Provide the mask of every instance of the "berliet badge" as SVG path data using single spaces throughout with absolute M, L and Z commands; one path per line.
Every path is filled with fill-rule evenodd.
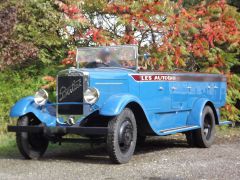
M 79 80 L 75 81 L 77 80 L 73 80 L 72 84 L 68 87 L 62 86 L 59 92 L 59 101 L 61 101 L 65 99 L 65 98 L 73 93 L 82 86 L 81 83 L 82 83 L 80 78 Z

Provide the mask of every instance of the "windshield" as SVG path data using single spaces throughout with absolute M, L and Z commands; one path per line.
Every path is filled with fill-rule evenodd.
M 76 60 L 80 67 L 90 68 L 107 67 L 116 67 L 132 69 L 137 69 L 137 63 L 138 47 L 133 45 L 124 45 L 122 46 L 114 46 L 96 47 L 92 47 L 78 48 L 77 51 L 77 55 Z

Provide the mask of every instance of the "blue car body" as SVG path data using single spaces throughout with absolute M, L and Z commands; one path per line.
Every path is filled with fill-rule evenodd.
M 87 74 L 88 87 L 93 87 L 99 90 L 100 95 L 98 101 L 92 105 L 83 103 L 86 110 L 83 117 L 76 121 L 80 124 L 87 117 L 92 114 L 97 112 L 98 116 L 110 117 L 117 116 L 122 112 L 124 108 L 130 106 L 134 109 L 138 109 L 142 114 L 137 121 L 145 121 L 140 123 L 144 123 L 144 126 L 149 128 L 148 134 L 157 135 L 165 135 L 188 131 L 200 128 L 203 108 L 207 105 L 211 106 L 215 114 L 216 124 L 223 124 L 220 121 L 220 114 L 219 109 L 226 104 L 226 79 L 223 75 L 192 73 L 182 73 L 142 72 L 121 68 L 81 68 L 72 70 L 83 74 Z M 58 122 L 56 106 L 60 106 L 62 103 L 54 103 L 48 102 L 44 107 L 36 106 L 33 95 L 20 100 L 12 107 L 10 117 L 20 117 L 30 113 L 34 114 L 43 124 L 49 127 L 61 126 L 65 126 Z M 69 69 L 65 71 L 72 71 Z
M 48 102 L 48 93 L 42 89 L 36 92 L 35 96 L 26 97 L 18 101 L 12 108 L 10 114 L 11 117 L 19 117 L 16 126 L 8 126 L 8 132 L 16 132 L 16 138 L 18 149 L 23 156 L 28 159 L 35 159 L 41 157 L 47 149 L 49 142 L 57 143 L 68 142 L 77 142 L 106 143 L 106 147 L 110 158 L 112 162 L 120 164 L 129 162 L 135 150 L 135 146 L 144 143 L 147 136 L 163 136 L 178 133 L 185 133 L 187 142 L 192 147 L 208 148 L 213 144 L 215 133 L 215 125 L 229 124 L 229 121 L 220 121 L 220 108 L 224 106 L 226 102 L 226 79 L 225 75 L 196 73 L 170 72 L 160 72 L 140 71 L 139 65 L 144 67 L 145 59 L 144 55 L 139 63 L 138 47 L 133 45 L 124 45 L 122 46 L 94 47 L 78 48 L 76 55 L 77 68 L 73 67 L 59 72 L 56 78 L 56 102 Z M 68 138 L 67 134 L 82 135 L 77 138 Z

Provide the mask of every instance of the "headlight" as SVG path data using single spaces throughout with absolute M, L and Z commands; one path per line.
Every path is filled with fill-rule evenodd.
M 96 103 L 99 98 L 100 95 L 98 90 L 95 88 L 88 88 L 84 93 L 84 99 L 86 103 L 92 104 Z
M 40 89 L 40 90 L 36 92 L 34 99 L 34 101 L 37 105 L 42 106 L 47 102 L 48 98 L 48 94 L 44 89 Z

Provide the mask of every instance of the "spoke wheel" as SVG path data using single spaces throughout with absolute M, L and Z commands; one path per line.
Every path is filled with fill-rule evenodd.
M 128 108 L 125 108 L 121 114 L 116 117 L 115 117 L 109 121 L 108 127 L 109 129 L 107 139 L 107 147 L 110 158 L 112 162 L 120 164 L 125 163 L 127 163 L 131 158 L 134 152 L 136 144 L 137 136 L 137 127 L 134 115 L 132 111 Z

